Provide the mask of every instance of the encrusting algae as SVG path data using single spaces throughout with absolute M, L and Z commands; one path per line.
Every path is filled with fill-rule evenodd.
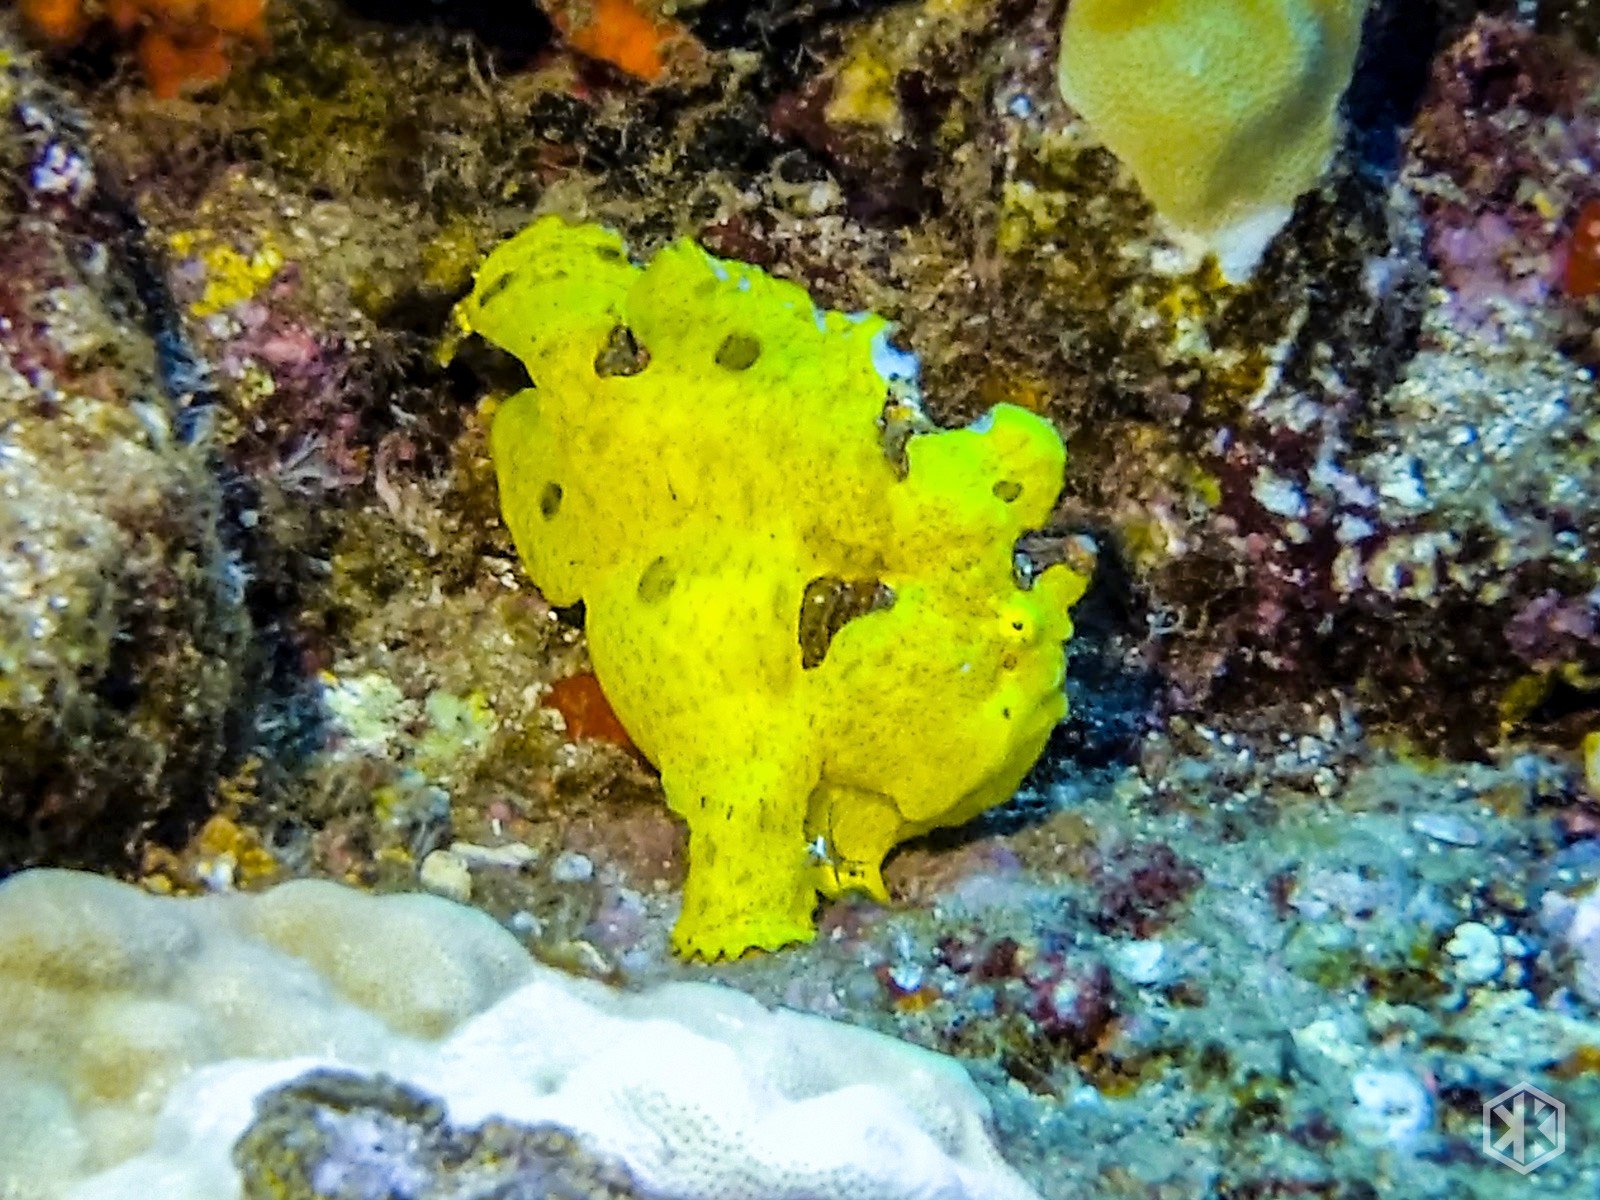
M 638 268 L 614 232 L 544 218 L 492 252 L 457 320 L 522 359 L 535 385 L 498 408 L 491 437 L 504 514 L 529 574 L 553 604 L 585 603 L 590 652 L 599 682 L 637 746 L 660 769 L 669 804 L 690 826 L 690 868 L 673 944 L 679 953 L 711 960 L 810 939 L 816 897 L 855 890 L 883 898 L 880 863 L 895 844 L 936 827 L 958 824 L 1009 798 L 1064 713 L 1064 645 L 1086 577 L 1058 563 L 1019 583 L 1015 541 L 1047 520 L 1063 481 L 1064 447 L 1045 419 L 1005 403 L 967 429 L 935 430 L 908 403 L 886 402 L 910 358 L 890 347 L 882 318 L 817 310 L 803 289 L 680 240 Z

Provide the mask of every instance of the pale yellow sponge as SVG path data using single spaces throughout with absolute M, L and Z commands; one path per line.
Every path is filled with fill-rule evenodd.
M 1336 145 L 1338 103 L 1352 75 L 1368 0 L 1072 0 L 1063 28 L 1059 67 L 1061 93 L 1131 172 L 1174 236 L 1188 249 L 1215 253 L 1224 275 L 1234 280 L 1248 276 L 1271 239 L 1286 222 L 1298 197 L 1317 183 Z

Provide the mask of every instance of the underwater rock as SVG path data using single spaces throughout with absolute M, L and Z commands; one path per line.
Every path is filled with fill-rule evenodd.
M 445 1106 L 435 1098 L 386 1078 L 319 1070 L 261 1096 L 254 1121 L 237 1142 L 232 1155 L 242 1178 L 242 1200 L 375 1200 L 379 1197 L 502 1198 L 508 1200 L 623 1200 L 650 1195 L 635 1186 L 624 1168 L 588 1155 L 579 1142 L 557 1127 L 529 1127 L 492 1119 L 471 1128 L 450 1124 Z
M 1600 195 L 1589 165 L 1600 152 L 1600 62 L 1566 43 L 1510 21 L 1484 17 L 1474 22 L 1442 48 L 1430 69 L 1427 86 L 1406 143 L 1405 184 L 1418 198 L 1428 250 L 1449 295 L 1450 314 L 1461 328 L 1506 337 L 1568 323 L 1579 333 L 1579 312 L 1559 301 L 1582 206 Z
M 1547 893 L 1542 902 L 1540 915 L 1543 925 L 1557 936 L 1562 947 L 1571 958 L 1571 983 L 1577 994 L 1600 1009 L 1600 888 L 1591 888 L 1577 897 L 1569 897 L 1557 892 Z
M 0 747 L 0 869 L 37 861 L 108 862 L 125 854 L 125 841 L 174 807 L 203 801 L 227 755 L 240 698 L 249 680 L 251 624 L 243 604 L 246 570 L 217 534 L 223 494 L 200 449 L 188 443 L 166 373 L 175 365 L 170 347 L 154 337 L 140 229 L 101 186 L 80 120 L 34 76 L 26 55 L 0 41 L 0 347 Z

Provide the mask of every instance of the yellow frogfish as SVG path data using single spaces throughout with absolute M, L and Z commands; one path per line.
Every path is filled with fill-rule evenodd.
M 1005 403 L 965 429 L 936 429 L 915 406 L 908 355 L 893 348 L 881 317 L 819 310 L 802 288 L 679 240 L 639 267 L 614 232 L 544 217 L 490 253 L 456 314 L 460 332 L 479 334 L 523 361 L 533 384 L 495 410 L 491 440 L 502 511 L 529 576 L 554 605 L 584 604 L 590 655 L 602 689 L 637 746 L 659 769 L 668 804 L 688 825 L 689 865 L 674 949 L 709 961 L 811 939 L 817 898 L 855 890 L 886 899 L 880 864 L 897 843 L 937 827 L 958 824 L 1010 797 L 1066 711 L 1062 680 L 1071 609 L 1088 580 L 1065 563 L 1030 572 L 1015 550 L 1020 535 L 1046 522 L 1063 483 L 1064 445 L 1049 422 Z

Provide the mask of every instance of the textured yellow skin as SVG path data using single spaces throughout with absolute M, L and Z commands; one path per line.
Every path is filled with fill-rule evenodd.
M 1282 225 L 1298 196 L 1315 185 L 1335 147 L 1338 102 L 1352 75 L 1368 0 L 1072 0 L 1063 27 L 1059 65 L 1061 93 L 1135 176 L 1147 198 L 1171 225 L 1213 243 L 1233 229 L 1263 221 Z
M 585 602 L 593 668 L 626 729 L 661 772 L 668 803 L 688 824 L 690 865 L 674 948 L 710 960 L 810 939 L 816 898 L 854 888 L 883 898 L 880 863 L 896 842 L 938 826 L 961 822 L 1010 796 L 1066 708 L 1061 683 L 1070 609 L 1086 581 L 1065 566 L 1050 566 L 1026 591 L 1014 583 L 1014 539 L 1047 519 L 1062 482 L 1064 448 L 1050 424 L 1016 406 L 997 406 L 987 428 L 918 433 L 907 444 L 907 477 L 899 479 L 879 436 L 887 388 L 872 359 L 883 321 L 816 310 L 803 289 L 678 241 L 639 269 L 612 232 L 544 218 L 492 252 L 458 321 L 522 359 L 534 384 L 497 410 L 491 435 L 503 511 L 529 574 L 552 603 Z M 808 583 L 819 578 L 878 582 L 893 590 L 893 603 L 847 621 L 814 665 L 804 664 L 798 622 Z M 596 359 L 621 324 L 650 355 L 634 374 L 597 374 Z

